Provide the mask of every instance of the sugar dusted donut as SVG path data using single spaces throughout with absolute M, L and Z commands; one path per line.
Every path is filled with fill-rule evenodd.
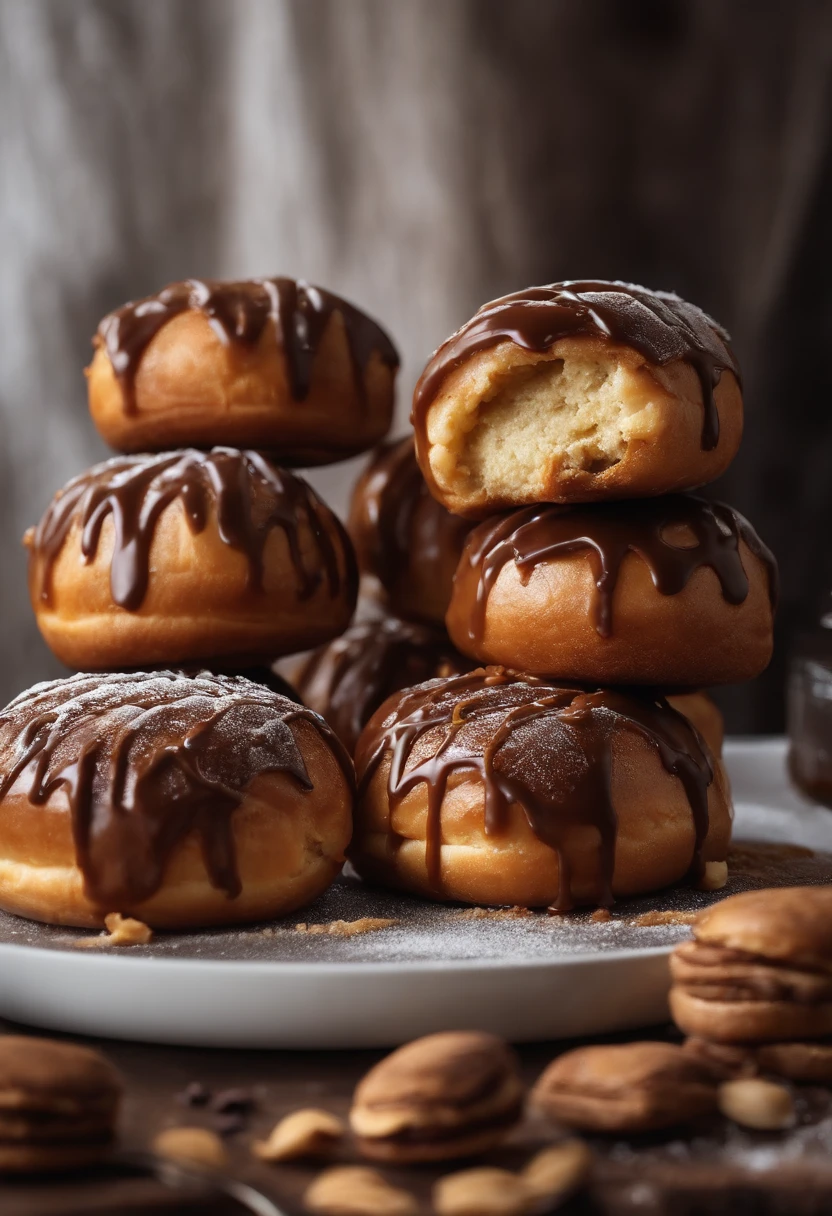
M 194 279 L 171 284 L 153 296 L 124 305 L 103 319 L 94 340 L 95 354 L 88 372 L 89 404 L 93 419 L 105 442 L 125 452 L 167 449 L 184 444 L 250 446 L 277 454 L 282 464 L 311 465 L 337 461 L 365 450 L 384 437 L 391 423 L 398 355 L 387 333 L 364 312 L 324 289 L 287 278 L 265 278 L 234 282 Z
M 569 907 L 657 890 L 686 878 L 725 877 L 732 812 L 725 774 L 688 721 L 659 697 L 607 689 L 585 692 L 500 668 L 487 668 L 457 677 L 434 680 L 394 695 L 377 711 L 363 732 L 355 753 L 359 788 L 354 837 L 348 853 L 353 864 L 368 880 L 433 898 L 478 904 Z
M 357 583 L 352 545 L 336 517 L 300 477 L 276 467 L 256 452 L 217 448 L 207 454 L 190 449 L 156 455 L 117 457 L 80 474 L 56 495 L 37 527 L 27 533 L 31 600 L 41 632 L 56 655 L 68 665 L 85 670 L 224 660 L 241 665 L 321 644 L 346 628 L 356 603 Z
M 411 435 L 402 440 L 381 445 L 374 454 L 353 491 L 347 528 L 355 546 L 360 572 L 376 577 L 385 591 L 391 612 L 403 618 L 443 624 L 450 596 L 453 577 L 470 525 L 468 521 L 451 514 L 431 496 L 416 460 L 413 439 Z
M 35 686 L 15 699 L 0 715 L 0 908 L 54 924 L 96 926 L 112 911 L 134 915 L 153 927 L 203 926 L 256 920 L 289 912 L 320 895 L 340 870 L 351 831 L 353 779 L 351 762 L 328 726 L 315 713 L 242 678 L 139 673 L 77 676 Z
M 776 570 L 773 558 L 749 523 L 733 509 L 692 495 L 675 495 L 662 498 L 568 507 L 549 505 L 526 508 L 486 520 L 471 532 L 461 558 L 446 619 L 449 633 L 458 649 L 482 662 L 503 664 L 542 676 L 599 683 L 694 687 L 747 680 L 763 671 L 771 656 Z
M 486 304 L 433 354 L 415 389 L 412 416 L 419 462 L 434 496 L 450 510 L 478 519 L 504 508 L 542 502 L 577 502 L 657 495 L 704 485 L 723 473 L 737 453 L 742 433 L 742 397 L 738 368 L 724 330 L 698 308 L 673 295 L 619 282 L 572 281 L 527 289 Z

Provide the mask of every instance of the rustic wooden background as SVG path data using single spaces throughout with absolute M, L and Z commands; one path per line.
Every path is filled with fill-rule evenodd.
M 405 427 L 409 390 L 430 349 L 485 299 L 526 284 L 575 276 L 624 277 L 688 294 L 729 326 L 746 370 L 748 439 L 720 492 L 748 514 L 781 559 L 784 587 L 778 659 L 765 679 L 723 696 L 734 729 L 769 730 L 780 726 L 785 655 L 801 611 L 832 578 L 832 284 L 832 4 L 818 0 L 398 0 L 0 0 L 0 620 L 0 703 L 33 681 L 58 672 L 31 622 L 19 536 L 65 479 L 104 454 L 86 415 L 82 372 L 97 319 L 111 307 L 185 275 L 293 274 L 332 286 L 384 320 L 405 352 L 399 422 Z M 313 475 L 335 505 L 342 505 L 354 465 Z

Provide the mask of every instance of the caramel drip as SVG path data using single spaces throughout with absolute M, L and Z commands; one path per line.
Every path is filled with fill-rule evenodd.
M 51 503 L 29 541 L 32 558 L 43 557 L 39 596 L 45 603 L 50 603 L 52 568 L 75 522 L 81 525 L 81 550 L 86 563 L 96 556 L 105 519 L 111 515 L 114 526 L 114 547 L 111 562 L 111 589 L 114 602 L 129 611 L 138 610 L 146 594 L 150 571 L 150 552 L 159 516 L 173 501 L 180 500 L 190 530 L 196 535 L 205 529 L 212 508 L 222 542 L 246 555 L 249 569 L 249 586 L 254 592 L 262 589 L 264 548 L 269 534 L 275 526 L 284 532 L 302 600 L 311 598 L 324 578 L 334 599 L 345 585 L 353 595 L 355 579 L 351 546 L 334 515 L 329 518 L 341 535 L 349 569 L 341 577 L 337 548 L 322 520 L 325 509 L 304 480 L 271 464 L 258 453 L 218 447 L 207 453 L 189 449 L 150 456 L 122 456 L 99 464 L 71 481 Z M 300 542 L 300 524 L 305 522 L 314 540 L 317 560 L 305 561 Z
M 184 312 L 194 310 L 204 313 L 223 344 L 256 345 L 270 324 L 285 355 L 292 399 L 301 403 L 309 393 L 313 364 L 324 334 L 334 314 L 341 315 L 346 335 L 356 391 L 365 398 L 364 374 L 373 351 L 393 371 L 399 367 L 399 355 L 386 332 L 367 315 L 334 294 L 300 280 L 278 277 L 233 282 L 191 279 L 169 285 L 155 295 L 124 305 L 101 320 L 97 338 L 103 343 L 122 389 L 125 413 L 135 413 L 135 377 L 144 352 L 154 337 L 170 320 Z
M 362 793 L 384 756 L 391 752 L 388 791 L 390 814 L 412 789 L 423 783 L 427 790 L 426 862 L 431 883 L 440 890 L 442 803 L 452 774 L 473 770 L 485 784 L 485 834 L 496 837 L 506 831 L 510 806 L 520 805 L 535 836 L 558 853 L 560 884 L 554 910 L 565 911 L 574 905 L 569 835 L 578 827 L 593 827 L 598 833 L 595 897 L 600 905 L 611 905 L 617 822 L 611 792 L 612 744 L 620 730 L 635 731 L 655 747 L 666 770 L 682 782 L 691 809 L 695 840 L 690 872 L 695 876 L 702 870 L 702 848 L 708 832 L 708 788 L 714 776 L 710 756 L 696 729 L 660 696 L 645 692 L 602 689 L 591 692 L 553 685 L 531 676 L 498 668 L 487 668 L 449 679 L 431 681 L 406 693 L 365 730 L 355 758 Z
M 596 588 L 594 607 L 595 627 L 601 637 L 613 634 L 613 599 L 623 561 L 629 552 L 637 553 L 649 567 L 654 586 L 661 595 L 673 595 L 682 591 L 696 570 L 709 566 L 717 575 L 726 602 L 740 605 L 747 597 L 749 585 L 739 552 L 740 539 L 767 565 L 772 605 L 776 598 L 776 561 L 746 519 L 732 508 L 691 495 L 675 495 L 659 498 L 567 507 L 554 505 L 532 506 L 484 521 L 472 532 L 461 561 L 478 573 L 476 600 L 469 618 L 468 634 L 474 645 L 482 640 L 488 596 L 505 564 L 513 560 L 525 585 L 538 565 L 583 552 L 591 564 Z
M 657 292 L 618 281 L 566 281 L 516 292 L 485 305 L 433 354 L 415 388 L 413 410 L 414 425 L 423 420 L 427 410 L 448 375 L 474 354 L 508 340 L 529 351 L 544 352 L 561 338 L 586 336 L 634 347 L 651 363 L 662 366 L 679 359 L 693 366 L 700 381 L 704 408 L 701 447 L 708 452 L 716 447 L 719 439 L 719 417 L 713 394 L 724 370 L 730 370 L 739 380 L 739 370 L 725 331 L 701 310 L 671 293 Z
M 313 788 L 292 728 L 295 721 L 309 722 L 331 748 L 351 785 L 352 764 L 331 729 L 314 713 L 245 679 L 204 675 L 195 678 L 170 673 L 83 675 L 36 686 L 13 701 L 0 716 L 0 752 L 5 758 L 0 803 L 15 786 L 34 804 L 43 804 L 61 787 L 69 799 L 77 864 L 83 873 L 86 896 L 104 910 L 126 910 L 151 897 L 163 883 L 166 866 L 177 846 L 191 833 L 197 833 L 210 883 L 233 899 L 241 891 L 231 819 L 253 778 L 265 773 L 286 773 L 304 791 Z
M 355 623 L 339 638 L 315 651 L 303 667 L 296 680 L 297 690 L 303 701 L 324 717 L 351 753 L 365 724 L 380 705 L 393 693 L 435 677 L 457 674 L 470 668 L 471 662 L 458 653 L 442 631 L 392 618 Z

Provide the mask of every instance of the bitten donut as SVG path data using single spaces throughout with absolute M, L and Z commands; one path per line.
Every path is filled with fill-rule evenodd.
M 9 912 L 61 925 L 98 926 L 110 911 L 133 915 L 153 927 L 207 926 L 254 920 L 288 913 L 318 896 L 339 873 L 350 836 L 354 785 L 351 761 L 329 727 L 315 713 L 244 679 L 204 675 L 122 673 L 99 676 L 86 674 L 35 686 L 15 699 L 0 715 L 0 907 Z
M 311 465 L 340 460 L 368 449 L 385 435 L 391 424 L 398 356 L 389 335 L 366 314 L 327 290 L 287 278 L 266 278 L 235 282 L 189 280 L 171 284 L 155 295 L 129 303 L 102 319 L 94 339 L 95 355 L 87 373 L 89 404 L 93 419 L 104 441 L 122 452 L 159 450 L 184 444 L 249 446 L 277 453 L 282 464 Z
M 430 681 L 389 698 L 368 723 L 355 750 L 359 792 L 350 860 L 366 879 L 432 898 L 490 905 L 553 906 L 560 910 L 581 904 L 609 904 L 614 898 L 656 890 L 689 876 L 695 881 L 725 871 L 732 815 L 725 774 L 691 726 L 661 698 L 605 689 L 590 692 L 562 687 L 500 668 L 486 668 L 461 676 Z
M 543 502 L 577 502 L 657 495 L 707 484 L 725 471 L 737 452 L 742 435 L 742 395 L 738 368 L 725 331 L 701 310 L 674 295 L 620 282 L 571 281 L 527 289 L 486 304 L 433 354 L 415 389 L 412 418 L 419 462 L 434 496 L 450 510 L 478 519 L 506 507 Z
M 351 544 L 338 520 L 300 477 L 275 467 L 257 452 L 218 448 L 206 454 L 195 450 L 114 458 L 78 476 L 56 495 L 37 527 L 27 533 L 31 601 L 43 636 L 56 655 L 69 666 L 85 670 L 186 663 L 190 660 L 266 660 L 323 643 L 346 628 L 356 603 L 357 581 Z
M 694 687 L 747 680 L 759 674 L 770 661 L 776 581 L 775 561 L 747 521 L 733 509 L 692 495 L 675 495 L 662 498 L 575 507 L 548 505 L 526 508 L 485 521 L 471 532 L 458 567 L 446 620 L 450 637 L 459 650 L 482 662 L 502 664 L 543 676 L 601 683 Z
M 455 650 L 444 631 L 392 618 L 355 622 L 343 635 L 310 655 L 292 679 L 302 701 L 325 718 L 351 753 L 365 724 L 380 705 L 393 693 L 435 677 L 453 675 L 469 670 L 473 664 Z
M 411 436 L 397 442 L 383 445 L 376 451 L 353 492 L 347 529 L 354 543 L 360 572 L 376 577 L 386 593 L 391 611 L 400 617 L 443 624 L 451 593 L 452 580 L 470 525 L 468 521 L 451 514 L 432 497 L 416 461 L 413 440 Z

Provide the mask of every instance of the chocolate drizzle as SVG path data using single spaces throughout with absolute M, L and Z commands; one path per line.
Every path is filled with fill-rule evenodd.
M 692 495 L 673 495 L 659 498 L 567 507 L 554 505 L 532 506 L 484 521 L 471 534 L 460 562 L 478 574 L 477 592 L 467 631 L 474 645 L 482 639 L 488 596 L 505 564 L 513 560 L 525 585 L 538 565 L 583 551 L 591 564 L 596 588 L 594 611 L 596 631 L 604 638 L 613 634 L 613 601 L 622 563 L 629 552 L 637 553 L 648 565 L 654 586 L 662 596 L 680 593 L 698 568 L 709 567 L 715 571 L 726 602 L 740 605 L 748 595 L 749 585 L 739 552 L 740 539 L 767 566 L 772 605 L 776 597 L 776 561 L 746 519 L 730 507 Z
M 268 326 L 272 326 L 277 341 L 285 353 L 292 399 L 301 403 L 309 394 L 314 360 L 327 327 L 335 313 L 341 315 L 346 335 L 356 390 L 363 399 L 365 392 L 364 375 L 373 351 L 392 370 L 399 368 L 399 356 L 388 334 L 370 317 L 336 295 L 300 280 L 278 277 L 231 282 L 191 279 L 171 284 L 153 296 L 126 304 L 101 320 L 97 339 L 104 345 L 122 389 L 125 412 L 135 413 L 135 377 L 145 350 L 157 333 L 173 318 L 186 311 L 196 310 L 205 314 L 222 343 L 254 347 Z
M 739 370 L 725 331 L 701 310 L 671 293 L 659 292 L 617 281 L 567 281 L 523 290 L 485 305 L 435 352 L 423 372 L 414 392 L 413 421 L 421 420 L 449 374 L 472 355 L 508 339 L 526 350 L 544 352 L 562 338 L 582 336 L 601 338 L 635 348 L 651 363 L 662 366 L 681 358 L 695 369 L 701 384 L 704 411 L 701 444 L 703 450 L 713 450 L 719 441 L 719 417 L 713 394 L 724 370 L 729 370 L 739 379 Z
M 433 677 L 452 675 L 468 670 L 472 664 L 455 650 L 444 631 L 392 618 L 354 623 L 342 636 L 315 651 L 305 663 L 295 680 L 298 692 L 305 703 L 324 717 L 351 753 L 365 724 L 378 707 L 393 693 Z
M 313 788 L 292 727 L 300 719 L 312 725 L 332 749 L 348 781 L 352 782 L 351 763 L 330 728 L 314 713 L 245 679 L 205 675 L 193 678 L 173 673 L 81 675 L 37 685 L 17 698 L 0 714 L 0 754 L 4 759 L 0 803 L 13 788 L 24 791 L 33 804 L 43 804 L 62 786 L 69 800 L 77 863 L 82 872 L 87 896 L 103 910 L 126 910 L 151 897 L 163 883 L 166 865 L 179 844 L 192 832 L 199 835 L 204 863 L 212 884 L 233 899 L 241 890 L 231 818 L 251 782 L 262 773 L 285 773 L 304 791 Z
M 351 546 L 338 521 L 302 479 L 271 464 L 257 452 L 215 447 L 208 454 L 191 449 L 153 455 L 117 457 L 93 467 L 73 480 L 54 498 L 28 542 L 32 558 L 43 557 L 37 594 L 45 603 L 50 603 L 52 568 L 74 524 L 81 525 L 81 550 L 86 563 L 96 557 L 105 518 L 112 516 L 115 534 L 111 568 L 111 589 L 114 603 L 135 612 L 145 599 L 150 573 L 150 553 L 158 518 L 169 505 L 179 499 L 192 533 L 203 532 L 213 509 L 220 537 L 226 545 L 245 554 L 249 569 L 249 586 L 255 592 L 262 589 L 264 548 L 271 529 L 280 527 L 286 538 L 302 601 L 311 597 L 325 578 L 332 599 L 346 586 L 350 597 L 354 596 L 355 573 Z M 309 528 L 315 543 L 316 559 L 311 562 L 304 558 L 299 537 L 302 522 Z M 341 536 L 347 571 L 341 576 L 338 549 L 323 519 Z
M 399 580 L 416 554 L 423 568 L 438 572 L 449 557 L 456 563 L 471 526 L 470 522 L 449 512 L 431 496 L 416 459 L 413 435 L 401 440 L 382 444 L 376 450 L 353 495 L 348 528 L 355 545 L 360 569 L 377 577 L 388 592 L 393 593 Z M 397 610 L 404 610 L 404 605 L 396 604 Z
M 423 783 L 427 790 L 426 862 L 431 883 L 440 889 L 443 798 L 452 775 L 471 770 L 485 786 L 485 834 L 496 837 L 506 831 L 510 806 L 520 805 L 535 836 L 558 853 L 560 885 L 555 909 L 567 910 L 573 906 L 570 836 L 578 828 L 592 826 L 599 834 L 594 898 L 602 905 L 611 904 L 617 822 L 611 791 L 612 746 L 621 731 L 634 731 L 655 747 L 666 770 L 681 781 L 691 808 L 695 841 L 690 871 L 695 875 L 701 870 L 702 847 L 708 832 L 708 788 L 714 776 L 710 755 L 694 727 L 658 694 L 607 689 L 588 691 L 555 685 L 528 675 L 493 666 L 451 679 L 429 681 L 382 707 L 363 733 L 355 758 L 362 793 L 386 754 L 392 756 L 387 788 L 391 815 L 410 791 Z

